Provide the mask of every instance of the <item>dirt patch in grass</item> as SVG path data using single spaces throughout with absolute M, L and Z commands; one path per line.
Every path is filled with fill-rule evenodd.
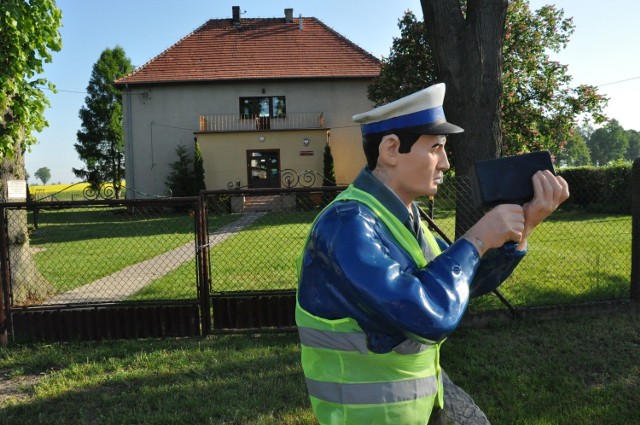
M 0 407 L 2 407 L 10 400 L 21 400 L 30 397 L 33 393 L 33 387 L 44 377 L 38 374 L 32 375 L 23 375 L 11 377 L 12 376 L 4 371 L 0 373 Z

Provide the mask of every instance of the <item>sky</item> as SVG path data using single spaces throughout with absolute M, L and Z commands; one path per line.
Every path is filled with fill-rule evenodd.
M 48 167 L 52 173 L 50 183 L 71 183 L 79 181 L 70 169 L 84 167 L 75 150 L 76 134 L 81 127 L 79 111 L 85 103 L 86 90 L 93 66 L 104 49 L 122 46 L 136 68 L 140 67 L 210 19 L 230 18 L 232 6 L 238 5 L 246 18 L 284 17 L 284 8 L 293 8 L 294 16 L 315 17 L 378 58 L 388 55 L 394 38 L 400 35 L 398 21 L 407 9 L 423 19 L 419 0 L 267 0 L 56 0 L 63 15 L 61 33 L 63 46 L 60 52 L 55 52 L 51 63 L 45 65 L 44 76 L 57 86 L 58 93 L 47 92 L 51 105 L 44 114 L 50 125 L 37 135 L 39 143 L 32 147 L 25 160 L 30 184 L 39 183 L 34 174 L 40 167 Z M 546 4 L 554 4 L 565 11 L 565 16 L 574 18 L 575 31 L 567 48 L 558 54 L 551 53 L 551 58 L 569 66 L 574 84 L 590 84 L 599 86 L 599 92 L 609 97 L 609 104 L 605 111 L 609 117 L 617 119 L 624 128 L 640 130 L 638 103 L 640 96 L 640 26 L 637 21 L 640 11 L 640 3 L 636 0 L 529 0 L 532 10 Z

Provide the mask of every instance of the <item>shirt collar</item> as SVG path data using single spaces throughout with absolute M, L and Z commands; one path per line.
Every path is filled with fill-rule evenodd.
M 362 170 L 353 182 L 355 187 L 368 193 L 375 197 L 384 207 L 403 223 L 407 224 L 409 217 L 409 212 L 406 207 L 397 195 L 376 177 L 372 173 L 366 166 Z

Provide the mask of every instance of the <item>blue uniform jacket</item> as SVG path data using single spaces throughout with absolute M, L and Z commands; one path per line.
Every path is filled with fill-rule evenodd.
M 314 315 L 329 319 L 354 318 L 367 335 L 369 350 L 384 354 L 408 338 L 419 342 L 440 341 L 450 334 L 459 323 L 471 297 L 487 293 L 498 287 L 512 272 L 526 252 L 515 250 L 516 244 L 510 243 L 499 249 L 490 250 L 480 260 L 477 249 L 469 242 L 461 238 L 450 246 L 437 239 L 443 252 L 434 258 L 422 234 L 410 224 L 409 213 L 398 197 L 365 168 L 352 184 L 372 194 L 415 234 L 429 263 L 424 269 L 418 269 L 409 255 L 395 240 L 388 229 L 369 208 L 355 201 L 336 202 L 322 213 L 312 230 L 304 253 L 298 292 L 298 300 L 302 308 Z

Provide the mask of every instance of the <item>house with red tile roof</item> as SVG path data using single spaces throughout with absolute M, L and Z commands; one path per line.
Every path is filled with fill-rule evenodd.
M 245 187 L 283 187 L 283 175 L 291 172 L 300 175 L 306 171 L 322 173 L 324 147 L 329 144 L 333 155 L 336 179 L 339 184 L 349 184 L 364 164 L 359 126 L 352 121 L 352 115 L 368 110 L 373 106 L 367 98 L 367 87 L 380 71 L 379 60 L 314 17 L 293 17 L 293 9 L 286 9 L 282 18 L 241 18 L 239 7 L 233 6 L 231 19 L 212 19 L 127 76 L 115 81 L 123 95 L 123 103 L 127 198 L 140 198 L 165 194 L 165 183 L 171 164 L 177 160 L 176 148 L 181 145 L 193 152 L 196 140 L 202 151 L 207 189 L 224 189 L 229 185 Z M 322 186 L 322 177 L 313 185 Z

